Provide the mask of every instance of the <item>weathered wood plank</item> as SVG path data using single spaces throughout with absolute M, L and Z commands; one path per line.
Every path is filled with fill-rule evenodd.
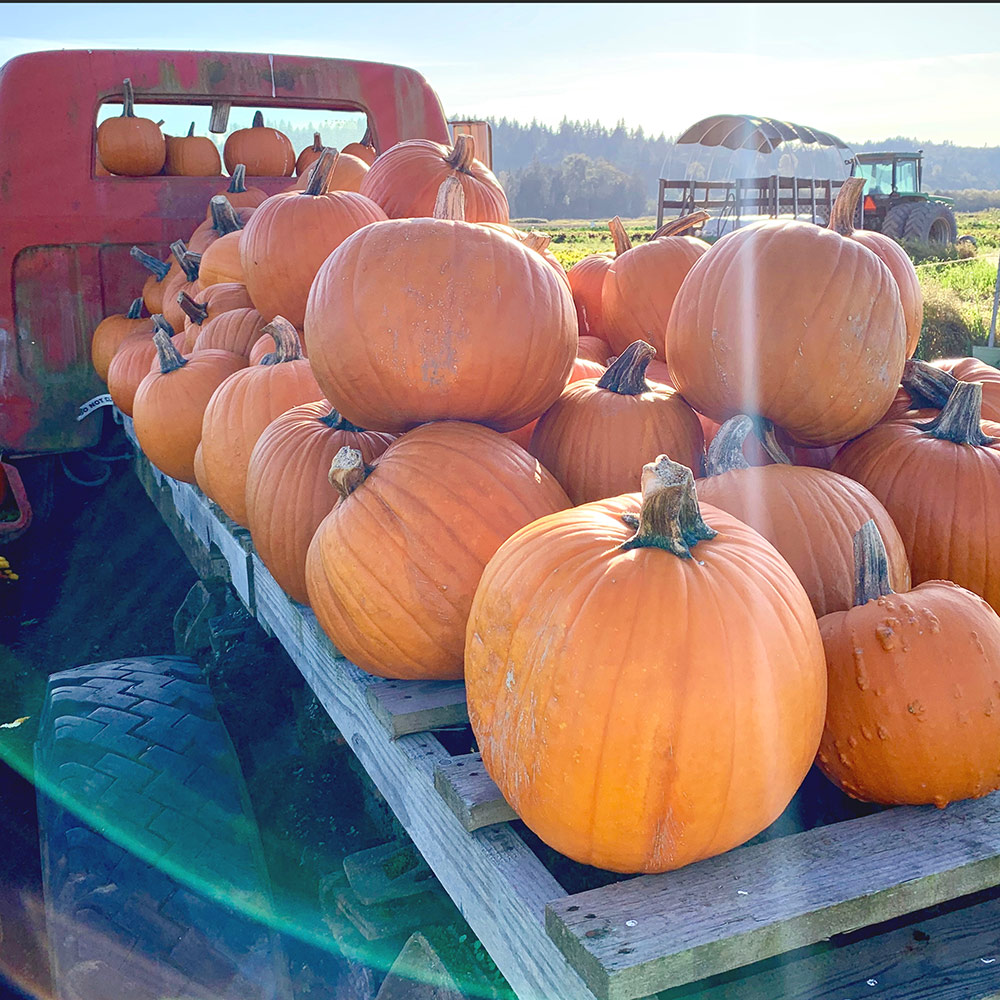
M 495 824 L 506 822 L 518 818 L 486 771 L 479 753 L 450 757 L 435 768 L 434 780 L 435 788 L 455 814 L 466 830 L 471 831 Z
M 420 894 L 437 885 L 432 872 L 420 854 L 409 841 L 398 840 L 346 856 L 343 863 L 344 871 L 351 888 L 359 900 L 365 904 L 381 903 Z
M 368 702 L 376 716 L 393 738 L 413 733 L 430 731 L 468 722 L 464 681 L 377 680 L 369 686 L 367 693 Z
M 348 661 L 338 658 L 311 611 L 289 600 L 255 555 L 254 576 L 258 617 L 265 621 L 289 654 L 444 887 L 521 1000 L 592 1000 L 592 995 L 544 931 L 543 916 L 546 902 L 564 894 L 559 885 L 509 825 L 467 833 L 433 787 L 433 768 L 449 756 L 438 740 L 430 734 L 411 734 L 392 741 L 370 708 L 365 692 L 373 680 Z
M 628 1000 L 723 972 L 817 941 L 1000 884 L 1000 793 L 983 799 L 952 804 L 944 812 L 931 807 L 899 808 L 733 851 L 674 872 L 638 878 L 556 900 L 547 907 L 546 922 L 550 934 L 597 996 L 605 1000 Z

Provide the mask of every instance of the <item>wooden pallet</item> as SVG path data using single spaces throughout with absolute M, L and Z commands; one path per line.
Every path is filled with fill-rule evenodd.
M 199 546 L 224 562 L 234 588 L 250 612 L 280 641 L 434 872 L 520 998 L 535 1000 L 631 1000 L 669 989 L 670 996 L 729 997 L 827 996 L 814 982 L 805 993 L 800 987 L 813 973 L 839 985 L 830 997 L 885 996 L 869 986 L 872 942 L 859 941 L 831 951 L 827 940 L 1000 885 L 1000 794 L 947 808 L 898 808 L 743 847 L 673 873 L 618 880 L 570 895 L 545 866 L 475 754 L 453 756 L 434 732 L 467 722 L 462 684 L 375 680 L 338 654 L 308 609 L 287 598 L 256 554 L 248 536 L 194 487 L 165 478 L 138 452 L 136 465 L 146 489 L 182 544 Z M 985 952 L 968 959 L 968 968 L 953 969 L 955 950 L 924 948 L 894 961 L 895 996 L 985 997 L 1000 988 L 1000 924 L 976 916 L 987 904 L 1000 914 L 1000 903 L 980 903 L 969 912 L 967 949 Z M 938 992 L 900 993 L 900 966 L 929 983 L 938 972 L 943 985 Z M 947 918 L 949 940 L 955 938 L 962 911 Z M 124 419 L 127 434 L 135 441 L 130 420 Z M 734 969 L 746 972 L 734 985 Z

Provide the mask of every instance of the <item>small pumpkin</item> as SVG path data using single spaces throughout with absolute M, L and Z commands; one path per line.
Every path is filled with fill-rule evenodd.
M 142 298 L 135 298 L 126 314 L 114 314 L 105 318 L 95 330 L 91 344 L 91 359 L 96 372 L 103 381 L 107 382 L 109 366 L 114 355 L 121 343 L 130 335 L 142 332 L 152 333 L 152 319 L 141 317 L 143 302 Z
M 163 296 L 163 316 L 174 330 L 183 330 L 187 317 L 180 304 L 182 293 L 195 298 L 200 294 L 200 264 L 202 255 L 189 250 L 183 240 L 177 240 L 171 246 L 171 251 L 178 266 L 178 270 L 164 281 Z
M 255 114 L 250 128 L 237 130 L 230 134 L 224 145 L 223 157 L 227 170 L 231 175 L 239 164 L 243 164 L 247 175 L 275 177 L 290 176 L 294 170 L 296 158 L 291 142 L 281 131 L 265 126 L 262 112 L 258 110 Z
M 608 223 L 614 245 L 614 252 L 592 254 L 575 263 L 567 273 L 576 306 L 581 337 L 585 336 L 605 339 L 602 302 L 603 286 L 607 274 L 616 258 L 632 248 L 631 241 L 618 216 Z
M 123 111 L 120 117 L 106 119 L 97 127 L 97 149 L 101 164 L 112 174 L 123 176 L 151 176 L 159 173 L 163 169 L 166 153 L 165 141 L 158 124 L 149 119 L 136 116 L 134 112 L 134 96 L 131 80 L 127 77 L 123 82 Z
M 178 303 L 186 316 L 186 322 L 184 326 L 186 353 L 190 353 L 205 324 L 229 311 L 252 307 L 252 303 L 245 286 L 237 283 L 221 283 L 212 285 L 201 292 L 198 302 L 185 292 L 179 293 Z
M 223 194 L 235 210 L 239 211 L 257 208 L 268 196 L 266 192 L 259 188 L 253 187 L 248 188 L 245 183 L 246 171 L 246 165 L 242 163 L 237 163 L 234 169 L 230 171 L 232 175 L 228 186 Z M 206 221 L 211 221 L 212 217 L 211 201 L 206 211 Z
M 221 237 L 242 229 L 253 209 L 244 209 L 237 212 L 225 196 L 217 195 L 210 200 L 211 219 L 201 223 L 195 230 L 187 242 L 188 250 L 203 254 L 211 244 Z
M 295 169 L 295 174 L 300 177 L 308 173 L 309 167 L 319 159 L 324 149 L 319 132 L 315 132 L 312 144 L 305 147 L 301 150 L 296 160 Z
M 165 143 L 165 154 L 164 173 L 168 175 L 197 176 L 219 176 L 221 172 L 221 159 L 216 145 L 209 137 L 195 136 L 194 131 L 195 125 L 193 121 L 186 136 L 180 137 L 167 137 Z
M 360 186 L 369 168 L 366 162 L 355 156 L 340 152 L 326 185 L 326 192 L 337 190 L 343 191 L 360 192 Z M 298 190 L 303 190 L 310 184 L 312 177 L 312 171 L 315 167 L 315 163 L 307 169 L 285 193 Z
M 258 341 L 265 338 L 264 330 L 269 322 L 253 307 L 239 307 L 228 310 L 209 320 L 202 326 L 192 346 L 192 351 L 196 353 L 203 350 L 216 349 L 230 351 L 247 359 L 249 364 L 256 364 L 261 359 L 252 357 L 252 351 Z M 272 352 L 276 349 L 272 338 L 269 338 Z
M 133 413 L 133 403 L 138 386 L 151 369 L 151 365 L 157 356 L 156 346 L 152 336 L 144 331 L 129 336 L 122 341 L 114 355 L 109 366 L 107 379 L 108 389 L 114 403 L 122 412 L 131 417 Z M 174 336 L 173 328 L 164 320 L 162 314 L 156 314 L 151 318 L 154 331 L 161 328 L 168 338 Z
M 375 161 L 377 154 L 372 141 L 371 129 L 368 127 L 360 141 L 349 143 L 342 148 L 342 153 L 360 158 L 370 166 Z
M 166 280 L 172 269 L 171 263 L 165 262 L 143 251 L 138 246 L 133 246 L 130 251 L 130 256 L 150 272 L 143 285 L 142 298 L 147 310 L 150 315 L 162 312 L 163 292 Z M 176 264 L 173 269 L 176 270 Z

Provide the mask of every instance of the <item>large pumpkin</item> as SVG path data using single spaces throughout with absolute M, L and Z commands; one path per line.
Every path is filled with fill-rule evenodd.
M 327 190 L 327 184 L 339 158 L 335 151 L 327 150 L 313 168 L 310 183 L 304 190 L 279 194 L 270 198 L 258 208 L 243 231 L 239 246 L 240 259 L 247 286 L 255 307 L 268 319 L 280 314 L 299 328 L 303 325 L 310 289 L 320 267 L 330 254 L 350 235 L 370 223 L 385 220 L 385 213 L 373 202 L 358 193 Z
M 659 229 L 651 240 L 616 255 L 603 281 L 601 310 L 603 334 L 611 346 L 613 354 L 620 354 L 630 344 L 638 340 L 647 341 L 655 347 L 660 357 L 670 360 L 664 349 L 665 331 L 674 301 L 684 279 L 695 263 L 710 248 L 708 243 L 683 233 L 708 218 L 708 213 L 700 211 L 671 221 Z
M 466 686 L 469 715 L 485 767 L 517 814 L 547 844 L 577 861 L 618 872 L 663 872 L 726 851 L 760 832 L 783 811 L 810 767 L 820 740 L 826 704 L 826 672 L 819 632 L 808 598 L 785 561 L 768 542 L 736 518 L 696 500 L 691 471 L 662 456 L 642 469 L 643 498 L 624 496 L 584 505 L 537 520 L 511 537 L 489 562 L 478 588 L 466 631 Z
M 191 483 L 195 482 L 194 455 L 200 441 L 204 411 L 211 397 L 220 384 L 236 371 L 246 367 L 246 359 L 226 351 L 206 351 L 188 358 L 183 357 L 162 329 L 153 334 L 159 365 L 143 379 L 136 391 L 133 404 L 133 416 L 136 435 L 143 452 L 157 468 L 172 478 Z
M 296 156 L 290 141 L 282 132 L 264 125 L 263 113 L 258 110 L 255 114 L 250 128 L 237 130 L 230 134 L 224 145 L 223 156 L 227 171 L 232 175 L 238 164 L 244 164 L 247 176 L 291 176 L 295 166 Z
M 148 176 L 158 174 L 163 167 L 166 154 L 165 140 L 158 124 L 147 118 L 137 117 L 134 113 L 134 96 L 131 80 L 127 78 L 123 81 L 123 110 L 121 116 L 104 120 L 97 128 L 97 149 L 100 162 L 110 173 L 125 176 Z
M 688 467 L 700 468 L 703 448 L 703 434 L 696 414 L 676 392 L 666 386 L 646 383 L 645 369 L 655 352 L 652 346 L 640 340 L 628 348 L 600 378 L 588 378 L 568 384 L 557 401 L 539 418 L 528 449 L 559 481 L 575 505 L 635 491 L 637 470 L 664 451 Z
M 194 122 L 192 122 L 187 135 L 182 137 L 166 137 L 164 173 L 168 175 L 199 176 L 219 176 L 221 172 L 221 159 L 216 145 L 209 137 L 194 135 Z
M 981 598 L 949 581 L 935 580 L 895 592 L 888 582 L 885 551 L 874 522 L 868 521 L 857 534 L 856 606 L 820 620 L 829 674 L 828 714 L 818 757 L 819 767 L 843 790 L 856 798 L 886 804 L 932 804 L 942 807 L 955 800 L 986 795 L 1000 786 L 1000 618 Z
M 459 135 L 451 148 L 426 139 L 410 139 L 399 143 L 380 155 L 372 165 L 361 184 L 361 192 L 381 206 L 390 219 L 428 217 L 433 214 L 438 192 L 445 179 L 454 178 L 461 184 L 465 197 L 465 219 L 470 222 L 509 223 L 509 209 L 505 193 L 491 170 L 475 158 L 475 145 L 471 136 Z
M 247 520 L 258 554 L 275 579 L 288 595 L 303 604 L 308 604 L 305 569 L 307 550 L 317 528 L 340 497 L 329 477 L 331 462 L 343 446 L 358 449 L 364 464 L 371 464 L 393 441 L 392 435 L 362 430 L 349 423 L 324 400 L 294 406 L 270 423 L 255 444 L 249 463 L 247 479 Z
M 902 375 L 906 344 L 905 325 L 897 284 L 886 264 L 860 243 L 809 223 L 773 221 L 749 225 L 723 237 L 693 265 L 674 302 L 666 331 L 666 355 L 675 385 L 694 408 L 719 422 L 739 413 L 762 416 L 788 431 L 799 443 L 824 446 L 846 440 L 867 430 L 888 410 Z
M 727 421 L 716 435 L 708 452 L 707 477 L 696 482 L 699 500 L 719 508 L 742 520 L 774 545 L 789 564 L 806 591 L 817 617 L 852 607 L 854 594 L 854 534 L 864 523 L 873 518 L 890 551 L 889 570 L 893 586 L 902 591 L 910 588 L 910 573 L 903 542 L 887 510 L 865 487 L 846 477 L 827 470 L 781 463 L 751 468 L 744 456 L 744 442 L 751 428 L 751 420 L 742 414 Z
M 461 221 L 425 218 L 389 221 L 366 227 L 348 238 L 323 263 L 312 286 L 306 310 L 305 335 L 310 361 L 327 399 L 354 424 L 398 433 L 428 420 L 451 419 L 480 422 L 502 431 L 518 428 L 541 414 L 558 396 L 570 373 L 577 346 L 577 318 L 568 286 L 541 256 L 500 231 Z M 439 214 L 460 214 L 460 188 L 454 180 L 443 185 Z
M 1000 533 L 996 529 L 994 508 L 1000 493 L 1000 424 L 981 420 L 982 386 L 978 383 L 958 382 L 941 412 L 919 411 L 911 417 L 878 425 L 843 447 L 832 464 L 833 470 L 860 482 L 883 503 L 898 528 L 908 555 L 913 582 L 948 579 L 983 597 L 996 609 L 1000 609 Z
M 523 525 L 569 505 L 557 481 L 519 446 L 483 426 L 454 421 L 424 424 L 394 442 L 370 471 L 356 450 L 344 449 L 333 463 L 331 477 L 343 497 L 317 529 L 307 556 L 306 577 L 309 600 L 325 632 L 344 655 L 367 671 L 386 677 L 442 679 L 462 677 L 465 625 L 483 567 L 505 539 Z
M 205 411 L 202 429 L 202 468 L 197 476 L 199 487 L 239 524 L 247 526 L 246 499 L 247 470 L 254 445 L 270 422 L 292 407 L 323 398 L 307 362 L 302 358 L 295 329 L 281 317 L 276 317 L 264 330 L 274 336 L 278 346 L 270 364 L 262 364 L 244 369 L 227 379 L 213 395 Z
M 96 372 L 103 381 L 107 382 L 109 365 L 120 344 L 129 336 L 140 332 L 152 333 L 152 319 L 141 317 L 143 302 L 142 298 L 136 298 L 132 303 L 127 313 L 108 316 L 96 328 L 91 341 L 91 359 Z

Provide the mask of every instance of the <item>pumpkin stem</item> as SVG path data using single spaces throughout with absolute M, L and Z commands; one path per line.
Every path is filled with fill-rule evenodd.
M 360 142 L 361 145 L 372 147 L 372 133 L 370 124 L 368 124 L 365 132 Z
M 184 241 L 178 240 L 169 246 L 180 267 L 184 272 L 189 282 L 195 282 L 198 277 L 201 255 L 188 250 Z
M 621 255 L 632 248 L 632 243 L 619 216 L 617 216 L 609 221 L 609 227 L 615 247 L 615 258 Z
M 884 543 L 874 520 L 869 520 L 855 533 L 853 541 L 855 573 L 855 589 L 854 606 L 861 606 L 872 600 L 894 593 L 889 582 L 888 558 Z
M 303 195 L 318 196 L 326 193 L 340 155 L 338 151 L 331 147 L 326 147 L 320 157 L 312 166 L 307 186 L 299 193 Z
M 542 253 L 549 245 L 552 239 L 550 235 L 537 230 L 532 230 L 523 239 L 522 244 L 538 253 Z
M 227 189 L 227 193 L 246 193 L 246 189 L 245 182 L 246 168 L 245 164 L 240 163 L 234 168 L 230 183 Z
M 865 178 L 857 177 L 850 177 L 843 181 L 832 209 L 828 226 L 829 229 L 843 236 L 850 236 L 855 230 L 854 221 L 859 201 L 866 182 Z
M 320 134 L 317 130 L 314 134 L 313 144 L 311 148 L 315 152 L 322 152 L 323 147 Z
M 156 347 L 161 374 L 167 374 L 177 370 L 188 364 L 188 359 L 184 358 L 173 343 L 163 328 L 157 327 L 154 331 L 152 339 Z
M 134 94 L 132 84 L 130 78 L 125 78 L 123 82 L 123 111 L 121 117 L 134 118 Z
M 260 110 L 256 110 L 252 123 L 252 127 L 255 128 L 264 127 L 264 120 L 262 112 Z
M 181 291 L 178 295 L 177 301 L 183 311 L 194 324 L 201 325 L 208 319 L 208 311 L 207 306 L 203 303 L 196 302 L 187 292 Z
M 169 264 L 143 251 L 138 246 L 133 246 L 130 251 L 130 256 L 153 274 L 155 275 L 158 282 L 162 281 L 166 276 L 170 269 Z
M 279 315 L 261 329 L 261 335 L 271 334 L 275 342 L 276 350 L 272 353 L 264 356 L 260 363 L 264 365 L 276 364 L 303 359 L 301 345 L 296 328 L 286 319 Z
M 126 318 L 131 319 L 136 319 L 141 318 L 141 312 L 143 304 L 143 299 L 140 297 L 136 297 L 132 302 L 126 314 Z
M 994 444 L 998 440 L 984 434 L 981 427 L 982 383 L 958 381 L 947 402 L 935 419 L 925 424 L 917 425 L 920 429 L 939 439 L 965 445 L 986 446 Z
M 700 541 L 714 538 L 717 533 L 705 523 L 701 515 L 694 484 L 693 474 L 689 468 L 673 461 L 667 455 L 659 455 L 655 461 L 644 466 L 642 472 L 642 505 L 638 517 L 627 513 L 622 519 L 628 525 L 636 529 L 636 534 L 619 547 L 624 551 L 644 547 L 661 548 L 681 558 L 691 558 L 690 549 Z
M 708 220 L 711 214 L 706 211 L 701 210 L 688 214 L 669 221 L 655 231 L 651 239 L 656 239 L 678 235 Z
M 210 201 L 210 210 L 212 218 L 212 228 L 222 236 L 242 229 L 243 225 L 230 201 L 223 195 L 215 195 Z
M 902 384 L 917 405 L 925 404 L 933 408 L 943 408 L 959 380 L 952 375 L 925 362 L 914 359 L 909 359 L 905 362 Z
M 471 166 L 475 157 L 475 143 L 472 136 L 463 134 L 456 137 L 451 153 L 445 158 L 445 162 L 453 169 L 462 173 L 471 174 Z
M 163 332 L 169 338 L 175 336 L 175 331 L 171 325 L 162 314 L 155 314 L 151 317 L 154 333 L 159 330 Z
M 335 408 L 331 408 L 330 412 L 326 415 L 317 419 L 331 430 L 339 430 L 349 432 L 363 432 L 364 429 L 355 425 L 349 421 Z
M 793 463 L 778 441 L 773 422 L 766 418 L 760 417 L 753 417 L 754 430 L 765 451 L 775 464 L 792 465 Z
M 442 183 L 438 190 L 433 213 L 433 218 L 457 221 L 465 221 L 465 193 L 460 181 L 456 177 L 450 176 Z
M 187 132 L 187 137 L 194 137 L 195 122 L 193 120 L 190 125 L 188 133 Z
M 338 452 L 333 459 L 328 476 L 329 483 L 339 492 L 342 499 L 346 499 L 350 494 L 362 484 L 373 469 L 364 463 L 361 451 L 344 445 Z
M 597 383 L 598 387 L 624 395 L 638 395 L 650 391 L 650 387 L 646 381 L 645 372 L 649 362 L 656 354 L 655 348 L 646 342 L 640 340 L 630 344 L 605 372 Z
M 717 432 L 708 449 L 706 460 L 706 475 L 710 477 L 724 474 L 730 471 L 746 469 L 751 467 L 744 454 L 743 450 L 746 439 L 753 430 L 753 419 L 747 415 L 739 414 L 725 421 Z

